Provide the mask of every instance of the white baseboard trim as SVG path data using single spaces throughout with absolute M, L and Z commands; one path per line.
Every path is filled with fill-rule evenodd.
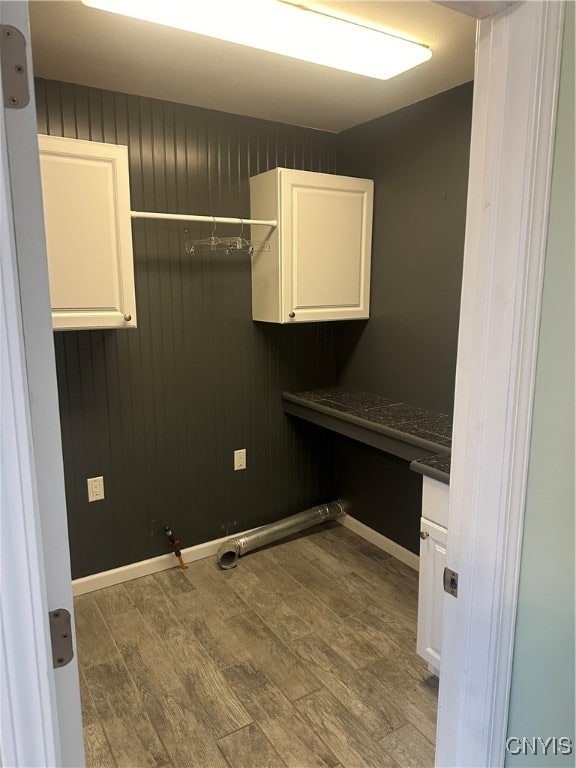
M 84 594 L 175 567 L 178 565 L 174 554 L 170 553 L 77 579 L 72 582 L 73 595 L 78 596 Z M 347 515 L 338 522 L 415 570 L 419 570 L 419 557 L 413 553 L 352 517 Z M 222 544 L 233 536 L 242 536 L 256 529 L 250 530 L 206 542 L 181 550 L 184 562 L 191 562 L 215 555 Z
M 179 564 L 173 553 L 169 553 L 84 577 L 72 581 L 73 596 L 77 596 L 94 591 L 175 567 Z M 248 530 L 186 548 L 181 550 L 182 557 L 185 563 L 196 561 L 216 554 L 222 543 L 233 537 L 244 535 L 256 529 Z
M 356 519 L 348 515 L 338 520 L 344 526 L 348 528 L 360 536 L 407 565 L 417 571 L 419 570 L 419 556 L 410 551 Z

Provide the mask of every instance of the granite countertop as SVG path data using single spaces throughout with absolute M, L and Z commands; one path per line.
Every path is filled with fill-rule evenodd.
M 450 483 L 451 454 L 437 454 L 430 456 L 415 460 L 411 462 L 410 467 L 413 471 L 440 481 L 446 484 Z
M 351 390 L 341 387 L 332 387 L 304 391 L 283 393 L 285 411 L 381 449 L 411 461 L 411 468 L 448 484 L 449 478 L 451 437 L 452 429 L 451 417 L 446 414 L 426 410 L 376 394 Z

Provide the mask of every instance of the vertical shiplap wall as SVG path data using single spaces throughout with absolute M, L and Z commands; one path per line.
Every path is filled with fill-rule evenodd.
M 335 377 L 334 328 L 328 323 L 283 327 L 254 323 L 251 318 L 250 256 L 204 251 L 186 255 L 186 239 L 211 235 L 212 226 L 177 223 L 135 221 L 133 231 L 138 330 L 56 332 L 56 348 L 73 577 L 79 577 L 161 554 L 167 550 L 162 526 L 171 524 L 185 547 L 271 521 L 333 497 L 331 436 L 303 423 L 287 419 L 282 412 L 281 390 L 332 384 Z M 326 172 L 336 172 L 336 135 L 187 106 L 40 79 L 36 82 L 39 133 L 128 145 L 132 209 L 249 217 L 249 176 L 279 166 Z M 86 478 L 104 474 L 106 499 L 88 504 Z M 247 471 L 233 472 L 233 449 L 247 448 Z M 221 226 L 216 234 L 239 235 L 238 227 Z

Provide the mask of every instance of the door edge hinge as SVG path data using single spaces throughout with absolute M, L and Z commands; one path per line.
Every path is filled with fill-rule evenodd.
M 20 109 L 26 107 L 30 101 L 30 96 L 26 50 L 26 39 L 20 30 L 10 25 L 0 25 L 0 51 L 4 108 Z
M 53 664 L 53 668 L 58 668 L 66 665 L 73 659 L 74 655 L 71 624 L 71 615 L 69 611 L 63 608 L 59 608 L 49 612 L 49 618 Z
M 459 573 L 446 567 L 445 566 L 443 576 L 443 581 L 444 591 L 446 592 L 454 597 L 458 597 L 458 587 Z

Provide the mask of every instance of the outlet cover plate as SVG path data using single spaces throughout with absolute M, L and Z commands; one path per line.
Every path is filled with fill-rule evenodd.
M 98 477 L 90 478 L 87 479 L 88 496 L 88 501 L 91 502 L 102 500 L 105 498 L 104 489 L 104 479 L 102 475 Z
M 234 471 L 242 470 L 246 470 L 246 449 L 239 449 L 234 451 Z

